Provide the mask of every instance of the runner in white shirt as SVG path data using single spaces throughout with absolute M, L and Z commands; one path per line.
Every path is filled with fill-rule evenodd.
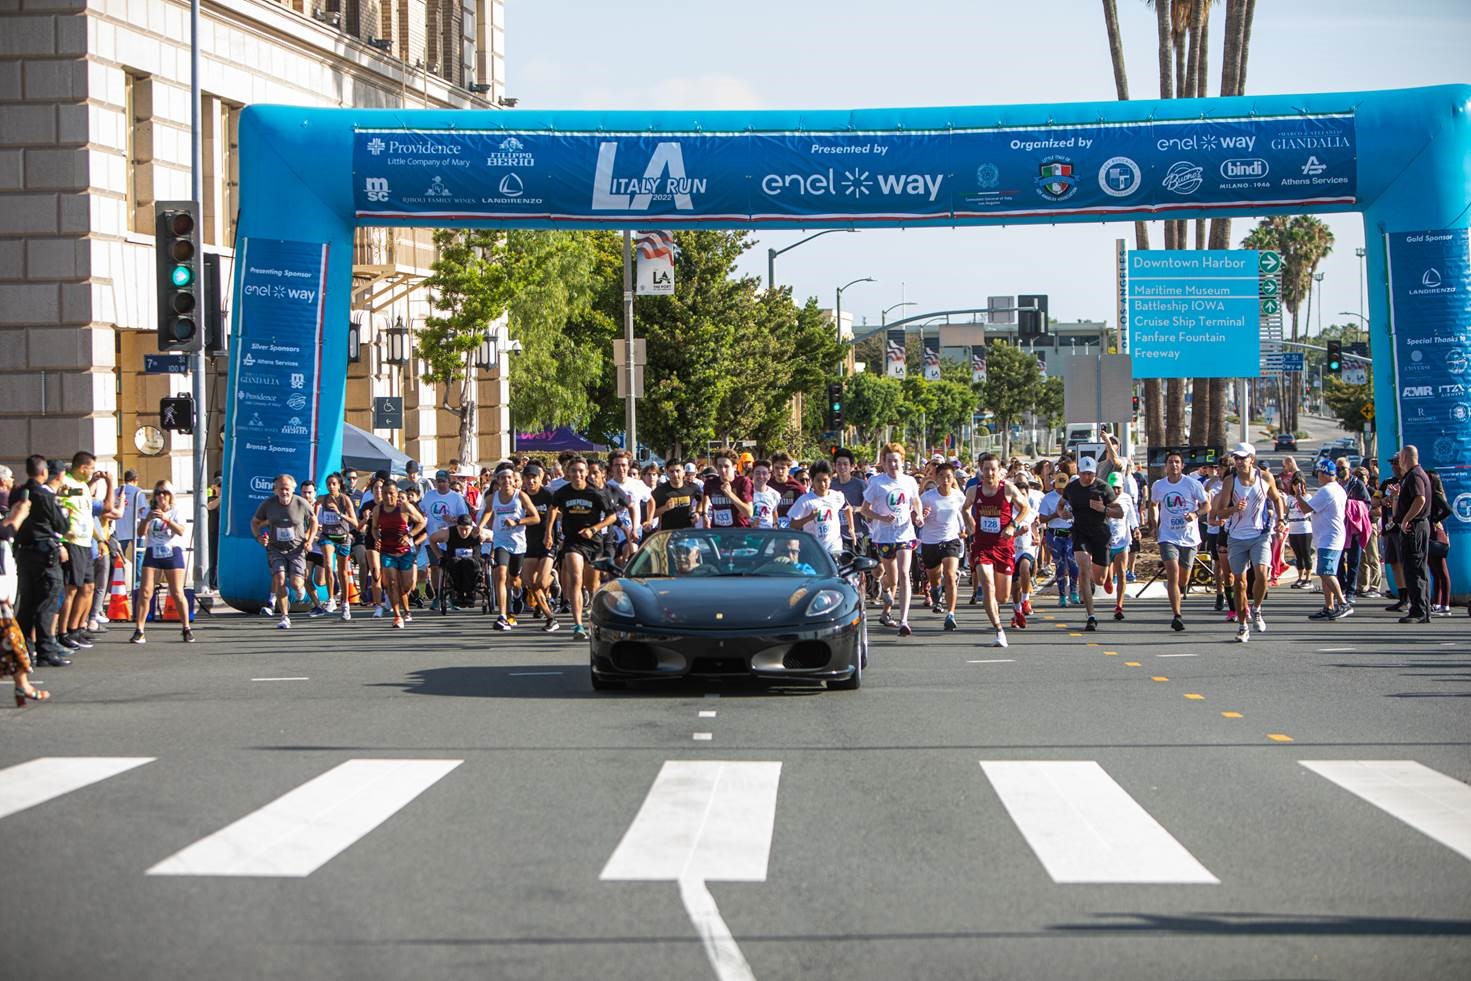
M 907 620 L 911 598 L 910 576 L 911 552 L 916 544 L 915 528 L 923 525 L 917 484 L 913 478 L 901 472 L 906 451 L 899 442 L 884 445 L 880 455 L 881 471 L 867 480 L 861 512 L 869 523 L 871 540 L 881 562 L 882 624 L 887 627 L 896 624 L 891 614 L 897 591 L 900 609 L 899 636 L 910 636 L 912 630 Z
M 619 542 L 619 563 L 626 562 L 641 539 L 643 525 L 652 512 L 650 505 L 652 493 L 644 482 L 632 470 L 632 455 L 625 450 L 615 450 L 609 457 L 607 483 L 619 488 L 627 497 L 630 503 L 628 509 L 620 512 L 615 528 L 615 537 Z
M 1117 587 L 1114 620 L 1120 621 L 1125 619 L 1124 606 L 1127 562 L 1134 531 L 1139 527 L 1140 521 L 1137 506 L 1131 493 L 1132 481 L 1119 471 L 1115 470 L 1108 475 L 1108 484 L 1118 492 L 1117 504 L 1122 507 L 1124 514 L 1119 518 L 1108 518 L 1110 568 L 1108 575 L 1113 578 Z
M 468 505 L 463 495 L 451 490 L 449 470 L 441 469 L 436 471 L 434 487 L 422 495 L 418 508 L 427 520 L 425 534 L 431 536 L 436 532 L 456 521 L 460 515 L 470 513 Z M 426 550 L 435 597 L 443 605 L 454 607 L 444 587 L 439 552 L 432 544 Z
M 770 528 L 777 527 L 777 513 L 781 498 L 780 492 L 768 486 L 772 472 L 772 464 L 764 459 L 754 461 L 750 476 L 753 484 L 751 526 L 759 528 Z
M 958 487 L 954 466 L 947 462 L 938 465 L 935 472 L 936 486 L 921 494 L 920 501 L 924 523 L 920 530 L 921 554 L 932 593 L 943 580 L 945 610 L 944 631 L 957 630 L 955 616 L 958 592 L 958 566 L 964 551 L 964 542 L 972 534 L 972 520 L 964 505 L 965 495 Z M 941 608 L 938 602 L 931 608 L 938 613 Z
M 1348 541 L 1345 517 L 1347 500 L 1346 490 L 1337 482 L 1335 461 L 1325 457 L 1314 467 L 1321 485 L 1311 498 L 1305 498 L 1305 489 L 1300 481 L 1294 485 L 1293 496 L 1301 509 L 1310 515 L 1316 559 L 1315 571 L 1319 575 L 1324 596 L 1324 607 L 1308 617 L 1313 620 L 1337 620 L 1354 613 L 1353 607 L 1347 602 L 1337 575 L 1341 555 Z
M 1171 629 L 1178 632 L 1185 629 L 1182 617 L 1182 597 L 1187 591 L 1196 552 L 1201 543 L 1197 518 L 1209 507 L 1209 496 L 1200 482 L 1183 476 L 1183 459 L 1179 453 L 1171 452 L 1165 460 L 1165 477 L 1154 482 L 1151 489 L 1149 507 L 1149 523 L 1155 531 L 1163 567 L 1163 574 L 1172 611 Z
M 814 462 L 810 471 L 813 488 L 796 499 L 787 515 L 791 528 L 806 529 L 817 538 L 820 543 L 836 560 L 844 550 L 843 537 L 853 535 L 853 519 L 852 510 L 842 492 L 831 488 L 832 473 L 830 465 L 824 460 Z

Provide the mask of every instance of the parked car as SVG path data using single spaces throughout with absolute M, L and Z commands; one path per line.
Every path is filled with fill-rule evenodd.
M 1298 445 L 1295 433 L 1285 432 L 1277 434 L 1274 440 L 1274 451 L 1280 452 L 1287 451 L 1297 451 Z

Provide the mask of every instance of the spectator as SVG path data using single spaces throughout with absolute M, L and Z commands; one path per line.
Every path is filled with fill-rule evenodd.
M 1431 504 L 1431 486 L 1425 471 L 1419 466 L 1418 447 L 1408 443 L 1399 451 L 1401 481 L 1391 521 L 1400 532 L 1400 557 L 1409 609 L 1399 623 L 1427 623 L 1430 619 L 1429 601 L 1427 584 L 1429 541 L 1429 520 Z
M 1332 461 L 1324 458 L 1315 467 L 1320 486 L 1311 499 L 1305 498 L 1306 490 L 1301 480 L 1292 485 L 1291 492 L 1299 508 L 1310 516 L 1316 559 L 1315 570 L 1321 581 L 1324 601 L 1323 609 L 1308 616 L 1310 620 L 1337 620 L 1354 613 L 1344 594 L 1338 576 L 1341 557 L 1348 538 L 1345 519 L 1347 500 L 1347 493 L 1337 480 L 1338 469 Z
M 1362 597 L 1378 595 L 1383 586 L 1381 557 L 1380 552 L 1380 523 L 1377 502 L 1377 486 L 1371 481 L 1368 467 L 1360 466 L 1354 470 L 1355 476 L 1364 483 L 1370 494 L 1369 508 L 1370 516 L 1368 540 L 1363 549 L 1357 588 L 1357 594 Z
M 1428 548 L 1428 565 L 1433 581 L 1431 613 L 1437 616 L 1449 616 L 1451 591 L 1448 559 L 1450 540 L 1443 522 L 1454 513 L 1447 499 L 1442 479 L 1434 470 L 1426 470 L 1432 489 L 1429 521 L 1430 525 L 1430 540 Z
M 1335 462 L 1336 479 L 1345 491 L 1348 503 L 1345 518 L 1349 532 L 1338 572 L 1339 583 L 1346 602 L 1352 605 L 1358 581 L 1363 550 L 1367 543 L 1370 524 L 1370 508 L 1372 496 L 1366 483 L 1353 474 L 1346 457 L 1339 457 Z
M 1375 499 L 1381 521 L 1381 539 L 1383 546 L 1382 563 L 1390 568 L 1397 593 L 1393 593 L 1386 589 L 1386 596 L 1398 596 L 1397 602 L 1385 609 L 1390 612 L 1402 612 L 1406 607 L 1408 599 L 1400 558 L 1401 533 L 1394 525 L 1392 517 L 1402 477 L 1399 454 L 1395 454 L 1390 460 L 1393 475 L 1380 483 Z
M 61 540 L 68 528 L 68 521 L 55 498 L 50 464 L 43 456 L 35 455 L 26 460 L 27 484 L 13 490 L 10 496 L 11 515 L 8 520 L 18 527 L 14 542 L 18 578 L 16 620 L 24 638 L 33 642 L 37 663 L 63 668 L 71 663 L 66 650 L 56 639 L 54 633 L 55 612 L 61 601 L 64 588 L 60 561 L 66 549 Z

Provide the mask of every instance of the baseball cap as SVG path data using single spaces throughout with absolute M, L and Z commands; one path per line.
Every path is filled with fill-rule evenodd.
M 1256 455 L 1256 450 L 1252 444 L 1245 442 L 1240 442 L 1231 450 L 1231 455 L 1238 458 L 1253 457 Z
M 441 480 L 449 480 L 451 475 L 449 471 L 445 469 L 440 469 L 436 471 L 435 477 L 436 481 Z
M 693 475 L 697 473 L 697 466 L 693 463 L 686 463 L 683 468 L 683 472 L 688 475 Z
M 942 454 L 936 453 L 931 458 L 930 462 L 934 464 L 940 464 L 945 462 L 945 458 Z
M 1315 469 L 1317 473 L 1324 474 L 1332 476 L 1336 475 L 1337 469 L 1335 462 L 1330 458 L 1325 458 L 1318 459 Z
M 1123 480 L 1122 475 L 1119 471 L 1113 471 L 1108 474 L 1107 481 L 1109 485 L 1114 488 L 1118 488 L 1122 487 Z
M 749 451 L 740 453 L 738 460 L 739 464 L 743 465 L 754 462 L 754 457 Z
M 1078 464 L 1079 473 L 1097 473 L 1097 463 L 1096 459 L 1090 456 L 1084 456 L 1079 459 Z

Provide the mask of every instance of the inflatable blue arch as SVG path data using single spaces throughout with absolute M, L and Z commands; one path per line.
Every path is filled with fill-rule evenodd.
M 249 519 L 278 472 L 322 476 L 338 466 L 342 439 L 354 228 L 360 225 L 552 228 L 795 228 L 983 225 L 1360 212 L 1365 222 L 1376 418 L 1385 455 L 1407 441 L 1443 476 L 1453 506 L 1451 564 L 1458 594 L 1471 584 L 1471 133 L 1471 85 L 1448 85 L 1399 91 L 1019 106 L 811 111 L 618 112 L 313 109 L 281 106 L 250 106 L 240 121 L 241 206 L 226 430 L 219 589 L 229 604 L 252 610 L 268 595 L 268 577 Z

